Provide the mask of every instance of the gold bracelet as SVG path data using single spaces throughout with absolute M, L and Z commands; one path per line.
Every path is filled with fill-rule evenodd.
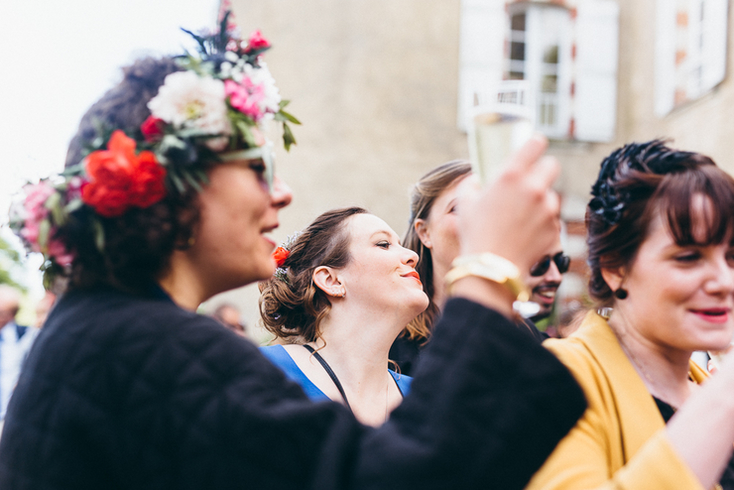
M 527 302 L 530 296 L 528 289 L 522 280 L 519 269 L 509 260 L 491 253 L 483 253 L 474 255 L 461 256 L 453 261 L 452 268 L 445 277 L 448 293 L 451 294 L 453 284 L 459 279 L 471 276 L 482 278 L 500 284 L 509 290 L 518 301 Z

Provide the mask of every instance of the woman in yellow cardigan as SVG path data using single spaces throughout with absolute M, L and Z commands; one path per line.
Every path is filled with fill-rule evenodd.
M 583 388 L 589 405 L 587 411 L 527 486 L 530 490 L 649 489 L 683 489 L 734 488 L 734 465 L 730 462 L 734 445 L 734 359 L 727 358 L 717 374 L 711 378 L 689 358 L 694 350 L 725 350 L 734 332 L 734 180 L 703 155 L 673 150 L 658 140 L 640 144 L 631 144 L 617 150 L 604 160 L 587 211 L 589 262 L 591 270 L 590 293 L 601 307 L 587 315 L 578 331 L 571 338 L 543 343 L 567 365 Z

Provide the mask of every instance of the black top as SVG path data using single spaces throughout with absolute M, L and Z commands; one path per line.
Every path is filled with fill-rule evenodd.
M 734 490 L 734 456 L 732 456 L 720 479 L 719 483 L 724 490 Z M 667 424 L 675 413 L 675 409 L 667 403 L 653 396 L 653 398 L 663 418 Z
M 388 355 L 389 359 L 397 364 L 400 373 L 410 376 L 419 357 L 421 350 L 428 341 L 424 339 L 417 340 L 411 339 L 402 334 L 393 342 Z M 394 367 L 389 365 L 390 369 Z
M 400 373 L 412 376 L 416 365 L 420 357 L 421 352 L 428 343 L 427 339 L 411 340 L 402 333 L 393 343 L 389 352 L 389 359 L 395 362 L 399 366 Z M 550 336 L 545 332 L 540 331 L 532 321 L 525 319 L 521 319 L 517 324 L 520 330 L 529 335 L 540 344 Z
M 403 489 L 488 488 L 521 489 L 586 408 L 582 392 L 564 366 L 550 353 L 518 331 L 517 327 L 499 314 L 464 299 L 450 301 L 407 396 L 385 425 L 376 429 L 361 425 L 343 405 L 331 401 L 314 403 L 277 368 L 268 362 L 254 345 L 212 319 L 182 310 L 166 299 L 133 297 L 109 290 L 69 293 L 60 299 L 34 345 L 10 404 L 0 447 L 0 487 L 4 490 L 166 489 L 239 488 L 274 489 Z

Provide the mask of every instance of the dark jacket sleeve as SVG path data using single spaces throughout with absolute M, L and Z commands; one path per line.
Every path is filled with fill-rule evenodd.
M 0 447 L 0 487 L 4 490 L 39 488 L 52 489 L 164 489 L 237 488 L 338 490 L 342 489 L 521 488 L 583 411 L 585 404 L 580 389 L 560 362 L 501 315 L 465 300 L 451 300 L 415 377 L 410 394 L 385 425 L 375 430 L 359 424 L 345 407 L 335 402 L 313 402 L 252 344 L 208 319 L 156 303 L 147 307 L 131 306 L 115 297 L 102 302 L 96 297 L 60 305 L 34 348 L 10 406 Z
M 502 315 L 467 300 L 455 299 L 449 301 L 416 373 L 410 394 L 382 428 L 365 434 L 355 475 L 356 488 L 414 488 L 418 489 L 477 488 L 522 489 L 563 436 L 571 429 L 586 407 L 582 391 L 568 371 L 553 355 Z

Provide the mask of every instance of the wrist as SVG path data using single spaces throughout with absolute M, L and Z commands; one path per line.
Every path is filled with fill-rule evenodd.
M 454 260 L 452 268 L 445 277 L 447 293 L 452 296 L 460 296 L 496 310 L 508 317 L 513 317 L 513 304 L 516 300 L 527 301 L 530 293 L 522 280 L 519 269 L 510 261 L 502 257 L 489 253 L 481 254 L 463 255 Z
M 514 295 L 506 288 L 498 283 L 474 276 L 468 276 L 456 280 L 452 289 L 451 297 L 459 297 L 470 300 L 483 306 L 495 310 L 510 319 L 514 316 L 513 304 L 514 300 Z
M 491 253 L 480 253 L 482 254 L 464 255 L 460 256 L 453 261 L 452 268 L 445 277 L 447 291 L 451 295 L 455 282 L 468 277 L 474 277 L 495 283 L 505 288 L 512 295 L 513 301 L 529 301 L 529 291 L 524 283 L 519 269 L 509 260 Z

